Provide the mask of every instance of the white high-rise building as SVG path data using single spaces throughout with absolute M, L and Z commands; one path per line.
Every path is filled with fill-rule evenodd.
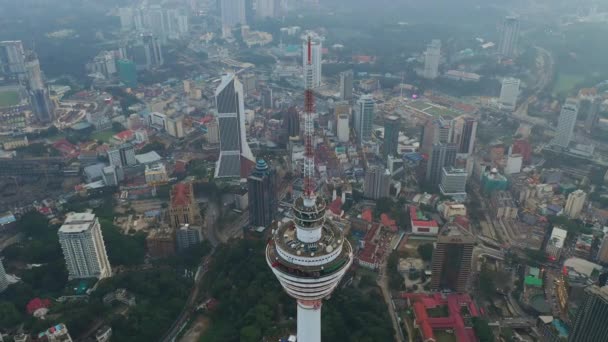
M 308 89 L 308 82 L 310 82 L 310 88 L 316 88 L 321 86 L 322 80 L 322 44 L 321 39 L 317 38 L 313 38 L 312 41 L 310 53 L 311 53 L 311 64 L 307 64 L 308 56 L 307 42 L 303 43 L 303 54 L 304 82 L 304 87 Z M 312 73 L 308 73 L 306 70 L 309 68 L 312 68 Z
M 569 217 L 573 219 L 578 218 L 583 209 L 586 198 L 586 193 L 580 189 L 573 192 L 568 196 L 565 208 L 564 209 L 564 213 Z
M 556 135 L 553 141 L 554 145 L 564 148 L 568 147 L 572 139 L 573 133 L 576 123 L 578 112 L 578 100 L 574 98 L 568 98 L 562 107 L 558 121 L 557 130 Z
M 430 44 L 427 45 L 427 48 L 424 54 L 424 64 L 423 77 L 427 79 L 436 79 L 439 75 L 439 67 L 441 52 L 441 40 L 432 40 Z
M 501 32 L 501 37 L 499 43 L 498 52 L 502 55 L 508 57 L 514 57 L 517 52 L 517 47 L 519 38 L 520 28 L 519 20 L 514 17 L 506 17 L 502 25 Z
M 98 219 L 91 213 L 69 213 L 63 225 L 58 230 L 59 241 L 61 245 L 69 274 L 69 279 L 88 278 L 96 278 L 101 279 L 112 275 L 111 267 L 107 256 L 106 249 Z
M 7 277 L 6 272 L 3 265 L 1 258 L 0 261 L 0 293 L 4 291 L 8 286 L 9 285 Z
M 221 0 L 220 3 L 221 20 L 222 28 L 222 33 L 224 37 L 230 36 L 232 30 L 239 24 L 243 25 L 247 25 L 246 19 L 245 0 Z
M 501 109 L 513 111 L 516 108 L 520 85 L 520 80 L 515 78 L 503 78 L 502 83 L 501 90 L 499 100 L 499 105 Z
M 348 70 L 340 73 L 340 100 L 347 101 L 351 101 L 353 94 L 353 89 L 354 75 L 353 70 Z
M 256 15 L 260 18 L 270 18 L 274 17 L 278 9 L 279 8 L 274 8 L 280 5 L 279 4 L 277 0 L 257 0 Z
M 132 30 L 134 27 L 135 22 L 134 21 L 134 12 L 133 8 L 127 7 L 122 7 L 118 9 L 118 15 L 120 19 L 121 26 L 121 30 L 126 31 Z
M 221 83 L 215 93 L 216 105 L 218 114 L 220 149 L 220 154 L 219 159 L 216 165 L 215 178 L 228 177 L 239 177 L 244 178 L 248 177 L 255 164 L 255 159 L 248 145 L 246 138 L 244 99 L 243 84 L 232 74 L 228 74 L 223 77 Z
M 375 108 L 375 103 L 373 99 L 372 95 L 362 95 L 357 102 L 354 119 L 355 130 L 357 134 L 357 138 L 360 143 L 362 142 L 371 140 Z
M 125 143 L 112 149 L 107 152 L 110 165 L 118 167 L 131 166 L 136 165 L 137 161 L 135 157 L 135 151 L 133 145 L 129 143 Z
M 349 118 L 347 114 L 340 114 L 337 119 L 337 130 L 336 128 L 338 141 L 343 142 L 348 142 L 349 140 L 350 133 L 349 122 Z
M 25 52 L 21 41 L 0 41 L 0 72 L 11 74 L 21 74 L 25 73 Z

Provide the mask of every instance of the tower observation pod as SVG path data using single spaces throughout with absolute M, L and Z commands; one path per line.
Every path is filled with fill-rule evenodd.
M 353 253 L 351 245 L 344 237 L 342 230 L 325 218 L 326 203 L 322 198 L 315 195 L 313 137 L 314 139 L 314 95 L 309 82 L 305 82 L 307 86 L 305 92 L 304 120 L 305 154 L 303 171 L 304 181 L 304 194 L 295 200 L 293 207 L 293 221 L 274 227 L 272 236 L 266 248 L 266 261 L 288 295 L 297 300 L 297 340 L 303 342 L 321 342 L 321 315 L 322 299 L 329 297 L 353 262 Z M 308 64 L 305 68 L 305 77 L 312 77 L 311 54 L 311 37 L 308 37 Z

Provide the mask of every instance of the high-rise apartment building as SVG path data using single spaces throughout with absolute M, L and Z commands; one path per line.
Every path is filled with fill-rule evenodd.
M 383 155 L 386 159 L 389 155 L 396 156 L 398 155 L 398 143 L 400 126 L 399 117 L 392 115 L 385 118 L 384 125 L 384 132 Z
M 424 54 L 424 64 L 423 77 L 427 79 L 436 79 L 439 75 L 439 68 L 441 53 L 441 40 L 432 40 L 428 46 Z
M 107 152 L 110 165 L 118 167 L 132 166 L 137 164 L 137 161 L 135 157 L 135 152 L 134 147 L 131 143 L 126 143 L 112 149 Z
M 280 9 L 280 0 L 257 0 L 256 15 L 259 18 L 272 18 L 278 16 Z
M 0 41 L 0 71 L 1 73 L 13 76 L 18 76 L 23 74 L 26 72 L 25 67 L 25 52 L 21 41 Z
M 0 293 L 4 291 L 8 286 L 9 285 L 6 272 L 1 259 L 0 260 Z
M 579 109 L 579 113 L 585 116 L 585 129 L 587 133 L 591 133 L 594 126 L 598 123 L 600 108 L 602 101 L 603 100 L 601 96 L 593 96 L 591 97 L 582 97 L 580 100 Z
M 388 170 L 381 166 L 376 165 L 368 168 L 365 175 L 364 184 L 364 195 L 368 198 L 377 199 L 389 196 L 390 186 L 390 180 L 391 176 Z
M 241 25 L 247 25 L 246 14 L 246 7 L 245 0 L 221 0 L 220 3 L 221 20 L 223 37 L 230 36 L 233 29 L 240 24 Z
M 558 121 L 557 130 L 556 135 L 553 141 L 554 145 L 564 148 L 568 147 L 572 139 L 573 134 L 576 123 L 578 112 L 578 100 L 573 98 L 568 98 L 562 107 Z
M 441 229 L 438 235 L 435 249 L 432 258 L 432 268 L 431 289 L 436 291 L 441 290 L 451 290 L 457 292 L 466 292 L 468 282 L 471 270 L 472 253 L 476 239 L 473 235 L 461 228 L 456 224 L 449 223 Z
M 263 159 L 259 159 L 253 172 L 248 178 L 249 212 L 249 218 L 251 226 L 260 227 L 269 227 L 276 216 L 278 208 L 277 189 L 277 181 L 275 172 Z
M 110 277 L 112 273 L 111 267 L 107 256 L 106 249 L 98 219 L 91 213 L 69 213 L 64 223 L 58 231 L 59 241 L 62 249 L 70 279 L 89 278 L 103 278 Z
M 146 63 L 146 70 L 154 67 L 163 66 L 164 62 L 161 43 L 159 39 L 151 34 L 142 34 L 142 39 L 145 57 Z
M 265 109 L 271 109 L 274 107 L 273 103 L 273 92 L 272 88 L 268 87 L 262 89 L 261 94 L 261 98 L 262 108 Z
M 170 226 L 176 229 L 186 224 L 193 225 L 202 225 L 202 218 L 200 213 L 200 209 L 194 195 L 193 187 L 191 183 L 179 183 L 174 185 L 170 193 L 169 218 Z
M 118 76 L 120 80 L 126 87 L 133 88 L 137 86 L 137 76 L 136 65 L 131 60 L 125 59 L 121 59 L 117 61 Z
M 517 52 L 520 30 L 520 24 L 518 19 L 514 17 L 506 17 L 502 24 L 501 31 L 501 35 L 498 48 L 498 51 L 500 55 L 511 58 L 516 56 Z
M 311 64 L 307 63 L 308 57 L 308 51 L 306 42 L 303 43 L 303 67 L 305 71 L 304 83 L 304 87 L 308 88 L 310 84 L 310 88 L 317 88 L 321 86 L 322 80 L 322 41 L 320 37 L 316 37 L 312 41 L 310 52 L 311 56 Z M 310 69 L 313 71 L 311 73 L 307 72 L 306 69 Z
M 300 117 L 298 112 L 295 107 L 290 107 L 286 112 L 284 118 L 288 136 L 291 139 L 296 139 L 300 137 Z
M 566 205 L 564 209 L 564 213 L 569 217 L 573 219 L 578 218 L 582 211 L 586 200 L 586 193 L 582 190 L 579 189 L 569 194 L 567 200 Z
M 344 143 L 348 142 L 350 137 L 349 116 L 346 114 L 340 114 L 337 119 L 337 137 L 339 142 L 343 142 Z
M 245 117 L 243 85 L 233 74 L 228 74 L 222 78 L 221 83 L 215 92 L 216 106 L 218 114 L 220 145 L 220 152 L 219 159 L 216 165 L 215 178 L 234 177 L 239 177 L 244 178 L 248 177 L 255 164 L 254 157 L 250 149 L 246 139 Z
M 434 144 L 428 157 L 426 175 L 426 181 L 429 185 L 436 186 L 440 184 L 443 167 L 450 167 L 455 165 L 457 150 L 456 144 L 450 143 L 437 143 L 439 144 Z
M 589 341 L 603 341 L 608 335 L 608 286 L 600 287 L 592 285 L 585 289 L 585 295 L 583 300 L 578 309 L 567 340 L 572 342 Z
M 348 70 L 340 73 L 340 100 L 344 101 L 348 101 L 352 100 L 353 96 L 353 91 L 354 75 L 353 70 Z
M 372 134 L 373 123 L 375 112 L 375 104 L 372 95 L 362 95 L 357 102 L 354 120 L 355 130 L 357 134 L 357 139 L 360 143 L 371 140 Z
M 499 100 L 499 105 L 502 110 L 512 111 L 516 108 L 520 85 L 520 80 L 516 78 L 512 78 L 508 77 L 503 79 L 502 82 Z

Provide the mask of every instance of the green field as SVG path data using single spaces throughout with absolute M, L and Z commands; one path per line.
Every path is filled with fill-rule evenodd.
M 7 90 L 5 91 L 0 91 L 0 107 L 7 107 L 16 105 L 20 103 L 20 97 L 18 92 L 13 90 Z
M 443 116 L 456 117 L 459 115 L 458 113 L 446 108 L 440 107 L 432 107 L 423 111 L 434 116 Z
M 426 102 L 422 101 L 415 101 L 411 102 L 406 103 L 410 106 L 419 110 L 422 110 L 431 106 L 431 105 Z
M 585 77 L 581 75 L 578 75 L 561 73 L 557 75 L 557 79 L 553 88 L 553 94 L 565 94 L 569 92 L 574 89 L 576 85 L 584 81 Z
M 438 342 L 456 342 L 458 341 L 455 335 L 444 330 L 434 330 L 433 333 L 437 341 Z
M 96 141 L 100 140 L 104 142 L 108 142 L 114 134 L 116 133 L 111 130 L 106 130 L 102 131 L 95 132 L 91 135 L 91 139 L 95 141 Z

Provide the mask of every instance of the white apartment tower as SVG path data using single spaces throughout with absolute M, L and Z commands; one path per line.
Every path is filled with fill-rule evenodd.
M 357 138 L 360 143 L 362 142 L 371 140 L 373 125 L 375 107 L 375 103 L 372 96 L 373 95 L 362 95 L 357 102 L 354 119 L 355 130 L 357 134 Z
M 321 39 L 317 38 L 312 40 L 310 52 L 307 48 L 307 44 L 306 41 L 303 45 L 303 58 L 304 80 L 304 87 L 317 88 L 321 86 L 322 78 L 322 44 Z M 308 53 L 312 54 L 311 55 L 311 63 L 309 64 L 307 63 L 308 57 Z M 307 72 L 308 68 L 312 69 L 312 73 Z
M 502 80 L 501 93 L 500 91 L 499 104 L 500 108 L 505 110 L 512 111 L 516 108 L 520 85 L 520 80 L 515 78 L 505 78 Z
M 578 218 L 583 209 L 586 198 L 586 193 L 580 189 L 573 192 L 568 196 L 565 208 L 564 209 L 564 213 L 569 217 L 573 219 Z
M 573 133 L 576 123 L 578 112 L 578 100 L 574 98 L 568 98 L 562 107 L 558 121 L 557 130 L 556 135 L 553 141 L 554 145 L 564 148 L 568 147 L 572 139 Z
M 439 67 L 441 52 L 441 40 L 432 40 L 428 46 L 424 54 L 424 64 L 423 77 L 427 79 L 436 79 L 439 75 Z
M 344 143 L 349 141 L 350 132 L 349 123 L 349 118 L 347 114 L 339 114 L 337 120 L 337 135 L 338 141 L 343 142 L 345 142 Z
M 103 278 L 110 277 L 112 273 L 111 267 L 107 256 L 106 249 L 98 219 L 91 213 L 69 213 L 63 225 L 58 230 L 59 241 L 61 245 L 69 274 L 69 279 L 88 278 Z

